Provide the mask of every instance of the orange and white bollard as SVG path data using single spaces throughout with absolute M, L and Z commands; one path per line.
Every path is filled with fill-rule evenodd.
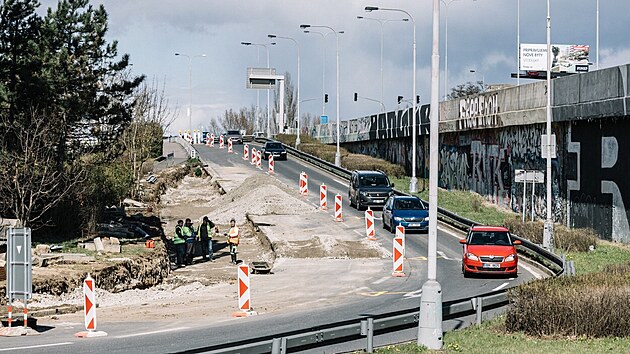
M 300 185 L 299 183 L 300 189 L 300 194 L 303 196 L 308 196 L 308 177 L 306 173 L 304 172 L 303 171 L 300 175 Z
M 212 146 L 213 140 L 213 138 L 212 138 L 210 133 L 206 133 L 206 146 Z
M 247 161 L 249 160 L 249 146 L 248 144 L 244 144 L 243 157 L 244 160 Z
M 322 185 L 320 187 L 320 210 L 325 211 L 327 211 L 328 210 L 327 205 L 327 187 L 323 182 Z
M 337 222 L 343 222 L 342 213 L 342 198 L 340 194 L 336 194 L 335 197 L 335 215 L 334 220 Z
M 256 153 L 256 160 L 257 168 L 260 170 L 262 170 L 262 160 L 261 156 L 262 154 L 260 150 L 257 150 Z
M 225 141 L 224 142 L 224 137 L 222 134 L 219 138 L 219 147 L 220 149 L 224 149 Z
M 79 332 L 74 335 L 77 337 L 86 338 L 107 336 L 107 333 L 102 331 L 96 331 L 96 309 L 95 286 L 95 282 L 93 278 L 92 279 L 88 272 L 88 275 L 83 284 L 84 298 L 84 315 L 86 331 Z
M 368 240 L 376 240 L 375 235 L 374 219 L 374 215 L 373 210 L 371 210 L 368 206 L 368 208 L 365 212 L 365 217 L 366 233 Z
M 393 271 L 392 275 L 395 277 L 405 277 L 403 267 L 405 247 L 405 230 L 403 226 L 396 226 L 396 234 L 393 240 Z
M 252 147 L 251 160 L 250 164 L 253 165 L 257 164 L 256 163 L 256 158 L 257 152 L 256 154 L 257 149 L 254 147 Z
M 269 174 L 273 174 L 275 170 L 275 166 L 273 154 L 269 154 L 268 163 L 268 172 Z
M 214 136 L 213 132 L 210 136 L 209 146 L 212 148 L 214 147 L 215 134 Z
M 238 302 L 239 312 L 232 313 L 234 317 L 245 317 L 255 315 L 257 314 L 251 307 L 250 280 L 250 270 L 248 264 L 242 264 L 237 267 L 238 289 Z
M 10 304 L 8 307 L 8 327 L 11 327 L 12 325 L 12 316 L 13 308 Z
M 233 151 L 233 146 L 232 139 L 230 138 L 228 138 L 227 143 L 228 143 L 228 147 L 227 151 L 228 153 L 232 153 Z

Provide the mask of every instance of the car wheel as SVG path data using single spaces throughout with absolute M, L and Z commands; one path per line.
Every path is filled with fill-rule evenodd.
M 468 273 L 465 269 L 465 267 L 462 263 L 462 270 L 463 276 L 464 278 L 468 278 L 470 277 L 470 273 Z
M 350 207 L 354 207 L 354 204 L 350 195 L 349 194 L 348 199 Z
M 395 226 L 392 218 L 390 218 L 389 230 L 391 233 L 395 233 L 396 228 Z
M 363 206 L 361 205 L 360 198 L 361 197 L 357 196 L 356 205 L 356 209 L 360 211 L 362 210 Z
M 382 228 L 386 230 L 387 230 L 387 226 L 385 222 L 385 218 L 383 215 L 382 222 Z

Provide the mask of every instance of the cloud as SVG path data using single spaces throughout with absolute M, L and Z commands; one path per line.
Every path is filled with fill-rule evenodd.
M 600 51 L 600 68 L 604 68 L 616 66 L 630 63 L 630 48 L 623 48 L 617 49 L 607 48 Z M 596 58 L 591 58 L 591 62 L 595 62 Z

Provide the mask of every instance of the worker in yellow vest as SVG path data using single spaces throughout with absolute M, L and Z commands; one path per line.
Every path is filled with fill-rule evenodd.
M 230 219 L 230 228 L 227 234 L 226 234 L 231 256 L 231 261 L 233 264 L 237 264 L 237 247 L 239 243 L 240 231 L 239 227 L 236 226 L 235 219 Z
M 176 252 L 176 263 L 178 267 L 185 266 L 184 258 L 186 250 L 186 239 L 182 232 L 184 224 L 183 220 L 178 220 L 177 225 L 175 228 L 175 233 L 173 237 L 173 242 Z

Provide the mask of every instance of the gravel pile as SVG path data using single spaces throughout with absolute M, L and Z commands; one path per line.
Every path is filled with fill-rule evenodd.
M 220 195 L 212 186 L 210 177 L 203 178 L 187 176 L 180 182 L 176 188 L 168 188 L 161 197 L 161 203 L 165 206 L 175 206 L 177 205 L 193 203 L 201 205 L 207 204 L 217 199 Z

